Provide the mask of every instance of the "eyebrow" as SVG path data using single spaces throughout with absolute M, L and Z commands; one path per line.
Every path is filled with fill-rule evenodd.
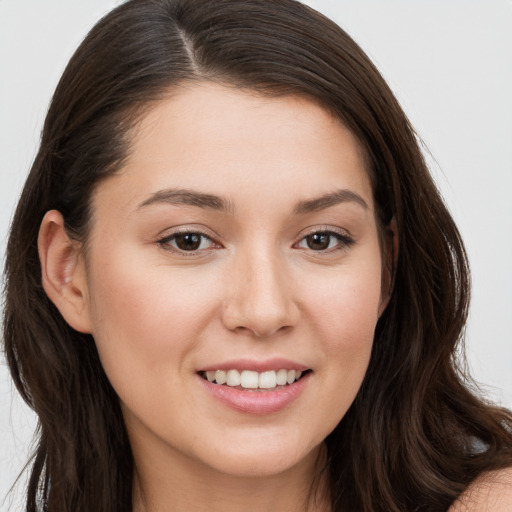
M 156 192 L 137 206 L 137 210 L 157 203 L 182 204 L 220 211 L 233 210 L 231 203 L 227 200 L 221 197 L 214 195 L 195 191 L 187 189 L 165 189 Z
M 341 203 L 350 202 L 355 202 L 361 206 L 366 210 L 370 209 L 365 200 L 359 194 L 347 189 L 341 189 L 333 192 L 325 194 L 317 198 L 312 199 L 299 202 L 294 210 L 294 214 L 303 214 L 315 212 L 334 206 Z
M 187 189 L 164 189 L 154 193 L 136 207 L 141 209 L 153 204 L 163 203 L 174 204 L 181 204 L 219 211 L 234 211 L 234 207 L 230 201 L 219 196 Z M 347 189 L 342 189 L 308 200 L 301 201 L 295 206 L 293 214 L 303 214 L 315 212 L 346 202 L 355 202 L 368 211 L 369 207 L 365 200 L 359 194 Z

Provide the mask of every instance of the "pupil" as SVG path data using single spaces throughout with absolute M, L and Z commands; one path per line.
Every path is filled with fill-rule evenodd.
M 200 247 L 201 241 L 201 235 L 196 234 L 192 233 L 180 235 L 176 236 L 176 244 L 180 250 L 191 251 L 196 250 Z
M 310 249 L 317 250 L 324 250 L 329 247 L 330 239 L 330 234 L 320 234 L 316 233 L 308 236 L 307 239 L 307 244 Z

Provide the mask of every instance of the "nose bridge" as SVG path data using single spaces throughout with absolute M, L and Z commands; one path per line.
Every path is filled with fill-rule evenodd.
M 261 243 L 258 247 L 239 252 L 233 263 L 228 302 L 225 306 L 224 315 L 224 323 L 229 329 L 250 331 L 254 336 L 261 337 L 270 336 L 278 331 L 291 327 L 297 322 L 298 312 L 293 295 L 293 284 L 284 258 L 279 249 L 267 243 L 264 247 Z

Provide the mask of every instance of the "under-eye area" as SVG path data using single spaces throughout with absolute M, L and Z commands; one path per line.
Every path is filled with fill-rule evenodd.
M 310 369 L 303 371 L 291 369 L 286 369 L 272 370 L 260 372 L 249 370 L 240 371 L 236 369 L 222 370 L 203 371 L 199 373 L 202 378 L 212 383 L 219 385 L 225 385 L 234 388 L 252 390 L 275 390 L 293 384 L 311 372 Z

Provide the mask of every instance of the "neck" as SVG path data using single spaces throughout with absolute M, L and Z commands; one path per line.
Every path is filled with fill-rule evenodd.
M 327 490 L 327 475 L 320 472 L 325 462 L 325 449 L 318 449 L 297 466 L 277 475 L 250 477 L 237 476 L 221 473 L 208 468 L 198 468 L 191 464 L 182 464 L 162 472 L 158 466 L 144 467 L 137 466 L 134 480 L 133 499 L 133 512 L 162 512 L 172 510 L 176 512 L 187 512 L 191 510 L 205 512 L 271 512 L 278 510 L 282 512 L 327 512 L 331 510 Z

